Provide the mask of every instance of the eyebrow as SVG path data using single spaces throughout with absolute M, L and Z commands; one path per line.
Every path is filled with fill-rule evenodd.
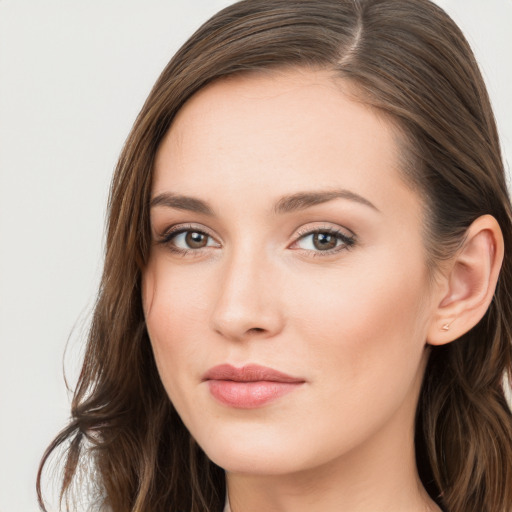
M 369 207 L 377 211 L 380 211 L 375 205 L 365 198 L 349 190 L 342 189 L 335 190 L 304 192 L 300 192 L 280 198 L 276 203 L 274 207 L 274 213 L 279 214 L 283 214 L 306 209 L 336 199 L 344 199 L 356 202 Z M 151 199 L 150 203 L 150 207 L 161 206 L 182 210 L 190 211 L 210 216 L 215 216 L 214 211 L 208 203 L 202 200 L 187 196 L 166 192 L 158 195 Z
M 356 202 L 369 207 L 377 211 L 379 211 L 375 205 L 365 198 L 349 190 L 341 189 L 339 190 L 334 190 L 307 192 L 301 192 L 281 198 L 276 204 L 274 208 L 275 213 L 282 214 L 301 210 L 336 199 L 344 199 Z
M 190 211 L 210 216 L 214 216 L 214 211 L 206 202 L 196 198 L 166 192 L 158 195 L 151 199 L 150 203 L 150 207 L 160 206 L 164 206 L 176 209 Z

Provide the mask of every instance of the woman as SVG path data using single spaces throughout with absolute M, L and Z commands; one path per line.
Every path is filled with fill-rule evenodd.
M 221 511 L 290 510 L 503 512 L 512 510 L 512 418 L 505 394 L 511 370 L 511 271 L 512 217 L 494 119 L 483 82 L 467 41 L 445 13 L 427 0 L 248 0 L 226 8 L 200 28 L 169 63 L 146 101 L 119 161 L 111 192 L 105 268 L 82 371 L 72 407 L 73 419 L 48 449 L 42 464 L 58 446 L 68 443 L 62 491 L 68 491 L 82 469 L 98 489 L 98 502 L 114 511 Z

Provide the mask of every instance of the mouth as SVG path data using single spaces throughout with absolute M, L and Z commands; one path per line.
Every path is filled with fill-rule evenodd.
M 207 382 L 211 394 L 218 402 L 230 407 L 242 409 L 248 409 L 261 407 L 297 389 L 305 383 L 304 379 L 291 376 L 271 368 L 255 365 L 249 365 L 239 368 L 226 364 L 213 367 L 203 375 L 203 382 Z

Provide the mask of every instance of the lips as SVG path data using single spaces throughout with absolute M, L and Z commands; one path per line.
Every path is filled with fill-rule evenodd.
M 212 368 L 205 373 L 202 380 L 207 382 L 210 392 L 215 399 L 225 405 L 236 408 L 247 409 L 261 407 L 299 388 L 306 380 L 294 377 L 273 369 L 257 365 L 249 365 L 239 368 L 227 364 L 223 364 Z

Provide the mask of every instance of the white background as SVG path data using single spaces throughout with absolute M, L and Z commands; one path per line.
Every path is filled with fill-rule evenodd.
M 37 510 L 34 486 L 36 468 L 45 446 L 68 419 L 69 401 L 63 378 L 64 365 L 71 384 L 76 380 L 83 339 L 101 268 L 105 204 L 112 171 L 122 144 L 149 90 L 170 57 L 200 23 L 231 1 L 225 0 L 0 0 L 0 512 L 31 512 Z M 462 27 L 473 46 L 489 86 L 507 160 L 512 163 L 512 101 L 510 97 L 512 78 L 512 0 L 438 0 Z

